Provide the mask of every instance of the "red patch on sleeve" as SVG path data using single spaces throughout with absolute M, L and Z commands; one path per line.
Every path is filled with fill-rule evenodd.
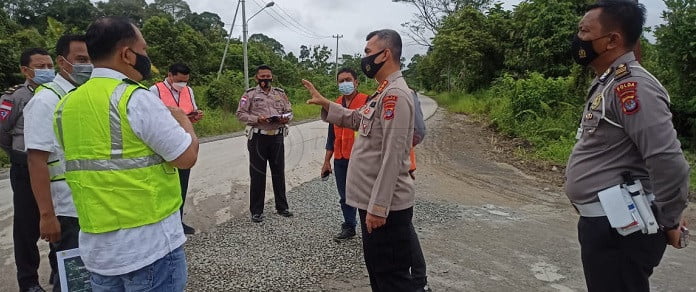
M 247 95 L 244 95 L 240 100 L 240 105 L 241 107 L 245 107 L 248 100 L 248 99 Z
M 394 100 L 390 100 L 383 103 L 383 119 L 386 120 L 391 120 L 394 118 L 395 114 L 396 100 L 395 102 L 396 97 L 394 97 Z
M 13 104 L 11 101 L 5 100 L 0 104 L 0 120 L 6 120 L 10 115 L 12 110 Z
M 615 87 L 616 95 L 620 102 L 622 108 L 622 112 L 627 115 L 631 115 L 637 113 L 640 109 L 640 103 L 637 94 L 637 90 L 638 82 L 625 82 L 620 84 Z

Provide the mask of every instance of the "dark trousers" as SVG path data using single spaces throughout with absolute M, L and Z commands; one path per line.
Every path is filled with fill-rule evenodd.
M 253 134 L 252 139 L 247 142 L 250 160 L 250 175 L 251 179 L 250 192 L 250 210 L 251 214 L 263 214 L 266 182 L 266 173 L 267 163 L 271 170 L 272 180 L 275 202 L 275 206 L 277 211 L 287 210 L 289 208 L 287 203 L 284 172 L 284 135 L 282 134 L 272 136 L 259 134 Z
M 627 236 L 623 236 L 610 226 L 607 217 L 580 217 L 578 224 L 578 235 L 581 246 L 581 255 L 587 286 L 589 292 L 631 292 L 650 291 L 649 280 L 654 268 L 659 264 L 666 248 L 666 235 L 661 231 L 655 234 L 649 235 L 643 234 L 639 231 Z
M 426 264 L 419 240 L 416 233 L 414 228 L 412 228 L 413 234 L 411 237 L 412 255 L 412 263 L 411 272 L 414 283 L 416 286 L 421 288 L 427 285 L 427 277 Z
M 183 221 L 183 211 L 186 199 L 189 180 L 191 170 L 189 169 L 178 169 L 180 184 L 181 188 L 182 204 L 180 208 L 180 213 L 182 221 Z
M 346 182 L 349 159 L 334 159 L 334 170 L 338 192 L 340 197 L 339 203 L 341 208 L 344 219 L 344 223 L 345 225 L 354 229 L 356 227 L 357 223 L 356 217 L 357 209 L 346 204 Z
M 58 216 L 59 221 L 61 229 L 61 238 L 59 242 L 53 243 L 51 245 L 56 253 L 57 252 L 78 248 L 79 234 L 80 229 L 78 219 L 75 217 L 70 217 Z M 54 292 L 60 292 L 60 279 L 58 275 L 54 276 L 53 289 Z M 52 263 L 50 264 L 57 267 L 57 261 L 55 259 L 51 259 Z
M 40 263 L 40 258 L 37 244 L 39 237 L 39 211 L 31 187 L 27 164 L 11 163 L 10 175 L 11 185 L 13 192 L 13 202 L 14 206 L 13 223 L 13 238 L 15 261 L 17 272 L 17 278 L 20 290 L 21 291 L 38 284 L 38 275 L 37 270 Z
M 416 291 L 419 287 L 415 282 L 410 271 L 413 265 L 415 249 L 420 248 L 420 244 L 415 244 L 418 240 L 412 222 L 413 208 L 390 212 L 386 220 L 386 224 L 378 229 L 374 229 L 368 234 L 365 222 L 367 211 L 359 210 L 361 225 L 365 261 L 370 280 L 370 284 L 373 291 Z

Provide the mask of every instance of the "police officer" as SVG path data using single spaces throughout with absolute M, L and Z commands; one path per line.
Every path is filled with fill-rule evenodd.
M 380 85 L 364 106 L 357 110 L 347 109 L 324 98 L 308 80 L 302 81 L 313 97 L 307 103 L 322 105 L 322 119 L 330 123 L 356 130 L 358 136 L 353 147 L 347 178 L 346 203 L 358 209 L 361 221 L 364 255 L 372 289 L 376 291 L 422 291 L 424 287 L 416 283 L 411 272 L 413 265 L 413 253 L 421 252 L 412 222 L 415 194 L 413 180 L 409 175 L 410 161 L 409 154 L 413 143 L 415 107 L 412 92 L 406 83 L 400 71 L 400 62 L 402 43 L 399 35 L 395 30 L 385 29 L 367 34 L 366 57 L 362 58 L 361 67 L 367 77 L 376 79 Z
M 292 110 L 288 97 L 282 89 L 272 86 L 273 78 L 272 70 L 269 66 L 263 65 L 257 68 L 255 78 L 258 86 L 248 89 L 240 99 L 236 114 L 239 120 L 247 125 L 246 132 L 249 140 L 247 144 L 250 157 L 250 206 L 251 220 L 258 223 L 263 221 L 265 217 L 263 213 L 266 181 L 266 168 L 267 162 L 271 170 L 272 179 L 276 210 L 279 215 L 286 217 L 294 216 L 289 210 L 286 194 L 284 167 L 284 138 L 287 134 L 287 125 L 292 118 Z
M 590 7 L 580 22 L 579 30 L 572 44 L 573 55 L 577 63 L 591 67 L 597 75 L 588 94 L 576 143 L 567 165 L 565 192 L 580 214 L 578 233 L 581 249 L 581 255 L 588 291 L 650 291 L 649 277 L 662 258 L 667 244 L 681 248 L 680 239 L 685 222 L 681 218 L 687 204 L 689 169 L 672 123 L 672 116 L 669 109 L 669 96 L 663 85 L 637 62 L 633 50 L 642 32 L 646 13 L 643 5 L 624 0 L 602 0 Z M 653 214 L 661 228 L 652 233 L 639 231 L 621 235 L 628 228 L 615 219 L 613 227 L 606 213 L 625 212 L 626 208 L 610 208 L 609 200 L 623 194 L 617 186 L 634 178 L 640 179 L 645 192 L 655 196 L 637 196 L 632 199 L 651 201 Z M 611 189 L 620 191 L 614 196 L 600 197 L 599 193 L 607 194 Z
M 155 83 L 149 90 L 154 94 L 159 97 L 166 106 L 171 107 L 180 107 L 193 123 L 200 121 L 204 115 L 203 111 L 198 108 L 195 99 L 193 89 L 188 86 L 191 70 L 187 65 L 180 63 L 174 63 L 169 68 L 168 76 L 163 81 Z M 181 188 L 182 204 L 180 209 L 180 213 L 182 217 L 182 225 L 185 234 L 195 234 L 195 229 L 187 224 L 183 223 L 183 209 L 185 204 L 191 169 L 178 169 Z
M 56 104 L 69 92 L 89 79 L 93 68 L 90 61 L 83 35 L 64 35 L 56 42 L 56 62 L 60 68 L 60 72 L 52 82 L 42 84 L 36 89 L 35 94 L 24 109 L 25 125 L 25 143 L 27 148 L 29 171 L 32 187 L 40 215 L 40 234 L 41 238 L 51 243 L 55 251 L 60 251 L 78 248 L 79 225 L 70 189 L 65 181 L 64 170 L 64 163 L 65 159 L 56 139 L 53 128 L 53 114 Z M 53 275 L 53 291 L 60 291 L 59 277 Z M 57 266 L 55 259 L 51 259 L 51 266 Z
M 38 282 L 37 270 L 39 266 L 40 258 L 37 243 L 39 236 L 39 213 L 36 201 L 32 192 L 24 143 L 24 119 L 23 110 L 32 97 L 38 85 L 52 81 L 55 76 L 52 59 L 46 50 L 38 48 L 33 48 L 24 51 L 20 58 L 20 70 L 26 79 L 25 83 L 9 89 L 0 99 L 0 145 L 8 154 L 11 163 L 10 176 L 13 193 L 14 212 L 13 223 L 13 240 L 18 284 L 21 291 L 43 291 Z

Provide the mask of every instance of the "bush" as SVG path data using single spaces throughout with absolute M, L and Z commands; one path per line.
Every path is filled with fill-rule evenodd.
M 544 78 L 540 73 L 531 73 L 527 79 L 516 79 L 506 76 L 497 81 L 490 89 L 478 91 L 472 94 L 460 93 L 447 93 L 436 96 L 437 101 L 452 111 L 472 114 L 487 117 L 493 125 L 504 134 L 525 139 L 535 147 L 535 153 L 539 156 L 557 163 L 565 163 L 575 141 L 574 137 L 582 107 L 582 99 L 577 93 L 575 80 L 571 77 L 559 78 Z
M 205 104 L 211 109 L 222 109 L 228 112 L 232 112 L 236 111 L 238 105 L 239 99 L 244 92 L 244 78 L 240 72 L 236 72 L 232 73 L 228 71 L 219 79 L 215 79 L 211 81 L 205 93 Z

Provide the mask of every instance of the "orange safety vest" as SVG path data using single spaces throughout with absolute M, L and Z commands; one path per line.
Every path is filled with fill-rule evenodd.
M 159 82 L 155 84 L 157 86 L 160 98 L 166 106 L 171 107 L 178 107 L 182 109 L 186 114 L 190 114 L 195 110 L 189 87 L 183 88 L 179 93 L 179 101 L 177 102 L 171 90 L 166 86 L 164 82 Z
M 409 172 L 412 172 L 416 170 L 416 160 L 415 151 L 414 147 L 411 147 L 410 154 L 410 163 L 411 161 Z
M 352 129 L 346 128 L 341 127 L 334 125 L 334 132 L 335 136 L 334 145 L 334 159 L 350 159 L 350 153 L 351 153 L 355 138 L 355 133 Z M 359 93 L 353 98 L 347 108 L 353 110 L 358 109 L 364 105 L 367 101 L 368 95 Z M 339 96 L 335 103 L 343 104 L 343 96 Z

